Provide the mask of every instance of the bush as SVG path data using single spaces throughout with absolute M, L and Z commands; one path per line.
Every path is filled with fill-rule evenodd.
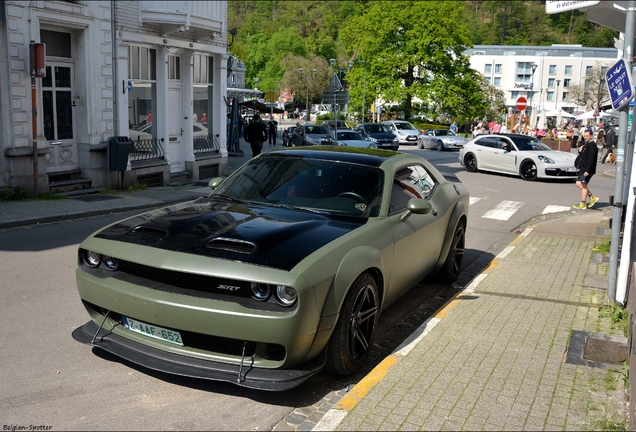
M 18 186 L 12 187 L 5 185 L 3 189 L 0 192 L 0 201 L 16 201 L 27 200 L 32 198 L 32 196 L 28 190 L 24 188 Z

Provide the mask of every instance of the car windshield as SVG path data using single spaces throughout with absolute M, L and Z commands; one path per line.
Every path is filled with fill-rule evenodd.
M 547 145 L 543 143 L 539 140 L 531 137 L 515 136 L 510 137 L 516 146 L 520 151 L 551 151 L 552 149 Z
M 316 125 L 312 126 L 304 126 L 305 132 L 307 134 L 317 134 L 326 135 L 328 132 L 327 128 L 323 126 L 319 125 Z
M 390 133 L 389 129 L 384 125 L 382 124 L 371 124 L 365 126 L 365 129 L 367 133 Z
M 340 132 L 339 130 L 337 135 L 339 140 L 364 140 L 364 138 L 357 132 L 350 131 Z
M 398 129 L 403 130 L 415 130 L 416 128 L 411 124 L 407 122 L 401 122 L 399 123 L 395 123 L 395 127 Z
M 379 168 L 339 161 L 305 158 L 283 155 L 269 155 L 253 159 L 242 167 L 217 189 L 210 197 L 226 197 L 244 202 L 272 206 L 296 208 L 333 215 L 360 217 L 378 216 L 383 186 L 383 171 Z
M 456 136 L 452 131 L 443 129 L 441 130 L 436 130 L 435 133 L 436 136 Z

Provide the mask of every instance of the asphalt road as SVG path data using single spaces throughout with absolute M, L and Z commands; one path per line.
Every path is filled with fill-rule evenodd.
M 46 425 L 54 429 L 95 430 L 158 430 L 162 429 L 269 430 L 295 408 L 319 399 L 343 383 L 327 373 L 320 373 L 296 389 L 280 393 L 260 392 L 241 388 L 231 384 L 185 379 L 148 371 L 76 342 L 71 337 L 71 331 L 89 319 L 78 298 L 74 276 L 77 246 L 81 240 L 97 229 L 128 214 L 119 214 L 0 231 L 0 285 L 3 296 L 0 318 L 0 363 L 2 367 L 0 406 L 0 422 L 4 425 Z M 406 149 L 424 156 L 446 173 L 454 173 L 467 185 L 473 198 L 481 198 L 471 206 L 467 235 L 467 252 L 464 268 L 523 222 L 543 211 L 547 205 L 571 206 L 579 200 L 579 191 L 572 182 L 527 182 L 511 177 L 489 174 L 464 172 L 459 165 L 456 153 Z M 378 331 L 378 339 L 393 340 L 383 349 L 388 350 L 400 341 L 390 336 L 396 325 L 427 303 L 434 306 L 444 288 L 431 280 L 426 280 L 383 314 Z M 505 221 L 481 217 L 499 203 L 506 200 L 525 203 Z M 613 180 L 598 176 L 592 181 L 592 190 L 601 197 L 600 206 L 608 205 L 608 197 L 613 191 Z

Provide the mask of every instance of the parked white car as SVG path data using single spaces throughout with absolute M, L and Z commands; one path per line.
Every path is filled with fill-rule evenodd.
M 410 122 L 402 120 L 392 120 L 390 121 L 384 121 L 383 124 L 387 126 L 389 129 L 398 139 L 399 144 L 405 144 L 416 145 L 419 134 L 420 136 L 420 131 L 413 125 Z
M 555 151 L 536 138 L 524 135 L 506 134 L 489 134 L 478 136 L 464 145 L 459 154 L 459 160 L 468 172 L 487 171 L 515 175 L 527 180 L 564 178 L 573 180 L 578 176 L 578 170 L 575 166 L 576 155 L 568 152 Z

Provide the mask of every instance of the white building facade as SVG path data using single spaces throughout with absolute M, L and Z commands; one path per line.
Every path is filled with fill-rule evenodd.
M 591 48 L 578 45 L 528 46 L 511 46 L 477 45 L 463 53 L 470 57 L 470 63 L 472 68 L 484 75 L 486 82 L 504 91 L 507 109 L 516 110 L 515 106 L 518 98 L 522 96 L 527 99 L 526 115 L 532 115 L 532 111 L 549 110 L 563 110 L 570 113 L 575 113 L 586 110 L 586 106 L 579 106 L 571 97 L 569 90 L 571 86 L 585 84 L 585 79 L 597 64 L 606 69 L 617 60 L 618 50 L 614 48 Z
M 121 187 L 144 182 L 149 186 L 169 184 L 175 180 L 207 178 L 223 173 L 227 166 L 225 97 L 227 84 L 227 1 L 13 1 L 0 2 L 2 9 L 0 24 L 0 127 L 0 185 L 19 186 L 40 192 L 86 188 Z M 46 43 L 46 77 L 35 80 L 37 134 L 34 147 L 29 46 L 30 41 Z M 113 136 L 129 137 L 134 141 L 123 174 L 109 169 L 109 138 Z

